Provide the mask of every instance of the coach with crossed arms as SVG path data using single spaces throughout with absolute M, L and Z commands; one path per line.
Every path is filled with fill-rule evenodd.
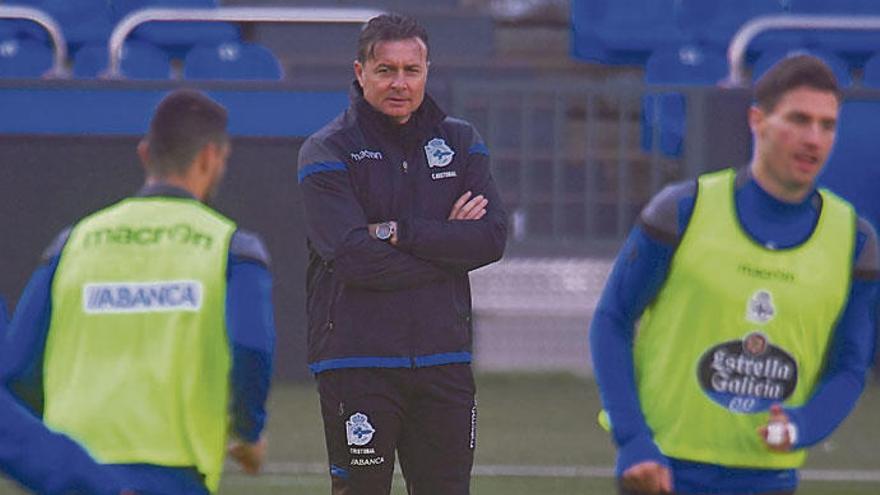
M 360 34 L 350 108 L 306 141 L 299 154 L 299 179 L 302 187 L 310 255 L 307 284 L 309 366 L 317 376 L 334 494 L 389 494 L 395 457 L 398 453 L 409 493 L 455 495 L 468 493 L 476 436 L 475 390 L 471 368 L 472 323 L 468 271 L 500 259 L 506 239 L 505 214 L 489 170 L 488 151 L 476 131 L 468 122 L 448 117 L 425 92 L 429 53 L 427 33 L 414 19 L 397 15 L 384 15 L 371 19 Z

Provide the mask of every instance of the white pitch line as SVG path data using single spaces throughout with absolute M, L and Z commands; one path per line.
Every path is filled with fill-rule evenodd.
M 614 468 L 605 466 L 537 465 L 484 465 L 478 464 L 473 467 L 473 475 L 478 476 L 499 477 L 503 476 L 514 477 L 592 478 L 614 478 Z M 809 481 L 838 481 L 880 483 L 880 470 L 845 470 L 823 469 L 805 469 L 800 472 L 801 479 Z M 324 474 L 328 472 L 327 465 L 319 463 L 306 463 L 275 462 L 267 464 L 264 473 L 275 475 Z
M 801 479 L 813 481 L 843 481 L 866 482 L 880 482 L 880 470 L 835 470 L 805 469 L 800 471 Z

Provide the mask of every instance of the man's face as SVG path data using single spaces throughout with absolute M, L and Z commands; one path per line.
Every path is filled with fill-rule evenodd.
M 785 93 L 771 111 L 767 112 L 759 108 L 753 107 L 750 114 L 750 121 L 758 154 L 756 175 L 770 183 L 762 185 L 772 193 L 781 194 L 783 199 L 801 196 L 811 190 L 818 174 L 824 166 L 834 143 L 840 103 L 832 92 L 805 87 L 799 87 Z
M 355 60 L 354 67 L 355 75 L 362 88 L 366 101 L 375 109 L 402 124 L 406 123 L 410 117 L 420 106 L 424 98 L 428 71 L 427 48 L 420 38 L 377 42 L 373 47 L 372 56 L 364 63 Z

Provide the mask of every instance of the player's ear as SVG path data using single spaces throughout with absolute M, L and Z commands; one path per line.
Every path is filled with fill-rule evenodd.
M 209 174 L 216 151 L 215 143 L 209 142 L 204 144 L 196 156 L 193 163 L 191 164 L 191 168 L 195 166 L 200 174 Z
M 766 116 L 764 112 L 761 108 L 756 105 L 752 105 L 748 111 L 748 121 L 750 129 L 752 133 L 757 134 L 762 127 Z
M 142 139 L 138 144 L 136 150 L 142 166 L 146 169 L 148 168 L 147 165 L 149 161 L 149 144 L 146 139 Z
M 359 84 L 363 87 L 364 85 L 363 79 L 364 71 L 364 65 L 358 60 L 353 61 L 353 68 L 355 76 Z

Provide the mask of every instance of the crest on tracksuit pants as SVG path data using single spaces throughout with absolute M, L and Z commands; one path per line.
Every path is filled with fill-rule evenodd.
M 354 413 L 346 422 L 346 432 L 348 445 L 362 446 L 367 444 L 371 441 L 376 430 L 370 424 L 368 416 L 362 413 Z

